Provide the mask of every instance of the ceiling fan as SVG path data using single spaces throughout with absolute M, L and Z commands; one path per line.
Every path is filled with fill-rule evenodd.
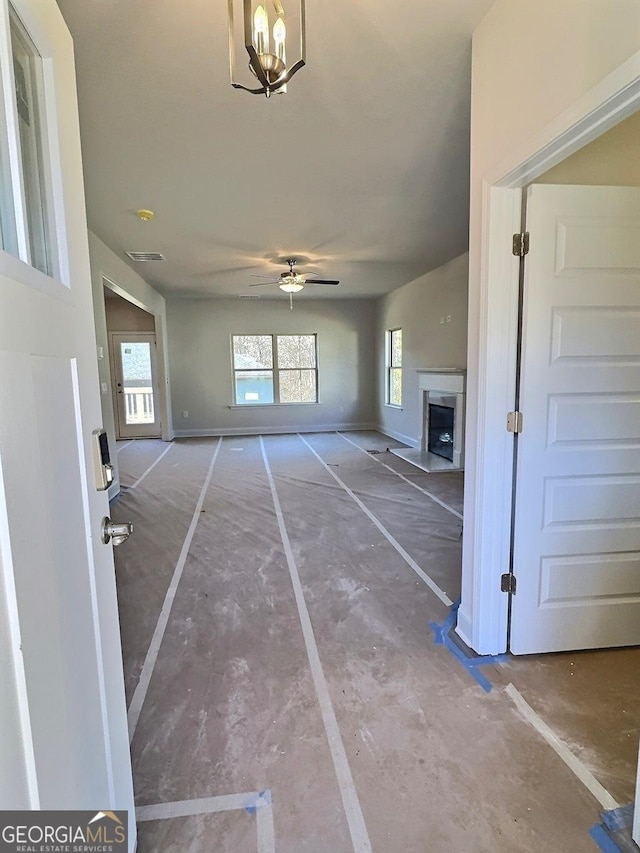
M 292 300 L 293 293 L 299 292 L 307 285 L 339 285 L 339 280 L 328 280 L 310 277 L 304 274 L 296 273 L 295 268 L 297 261 L 294 257 L 285 261 L 289 266 L 289 270 L 280 274 L 279 278 L 274 279 L 272 275 L 254 275 L 254 277 L 271 279 L 268 281 L 248 285 L 252 287 L 277 284 L 283 291 L 289 294 L 290 304 L 291 311 L 293 309 Z

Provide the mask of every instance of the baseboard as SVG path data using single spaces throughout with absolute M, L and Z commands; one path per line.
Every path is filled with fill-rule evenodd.
M 230 428 L 216 428 L 185 430 L 174 430 L 175 438 L 202 437 L 238 436 L 245 435 L 266 435 L 346 431 L 368 431 L 378 429 L 374 424 L 348 424 L 328 424 L 288 426 Z
M 381 433 L 403 443 L 413 448 L 417 448 L 419 445 L 419 440 L 398 432 L 386 428 L 379 424 L 372 428 Z
M 460 637 L 469 648 L 472 648 L 471 635 L 472 637 L 472 626 L 471 621 L 467 615 L 462 610 L 459 606 L 457 613 L 457 622 L 455 630 L 456 634 Z

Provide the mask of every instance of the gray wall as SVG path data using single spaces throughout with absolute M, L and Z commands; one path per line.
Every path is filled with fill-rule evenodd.
M 379 430 L 413 446 L 419 445 L 421 426 L 417 368 L 466 368 L 467 350 L 468 252 L 447 264 L 409 283 L 378 300 L 376 316 L 376 342 L 377 424 Z M 403 328 L 403 370 L 402 409 L 391 407 L 385 404 L 385 332 L 393 328 Z M 444 316 L 445 322 L 439 323 Z
M 237 434 L 245 432 L 371 427 L 375 423 L 374 336 L 375 301 L 369 300 L 311 300 L 304 296 L 294 297 L 294 310 L 290 312 L 288 301 L 284 295 L 282 299 L 244 300 L 236 299 L 172 299 L 167 302 L 171 380 L 173 391 L 173 419 L 176 435 L 219 434 Z M 232 408 L 231 334 L 318 334 L 319 404 Z M 188 419 L 182 417 L 183 410 L 189 413 Z
M 162 433 L 165 440 L 173 437 L 170 409 L 170 393 L 166 352 L 166 311 L 164 298 L 141 278 L 94 234 L 89 230 L 89 243 L 95 327 L 98 350 L 102 349 L 103 358 L 98 357 L 98 367 L 101 386 L 101 396 L 103 424 L 108 436 L 111 460 L 116 469 L 116 478 L 109 492 L 109 498 L 114 497 L 119 491 L 113 403 L 109 359 L 108 336 L 104 292 L 105 284 L 119 295 L 153 315 L 155 323 L 162 418 Z

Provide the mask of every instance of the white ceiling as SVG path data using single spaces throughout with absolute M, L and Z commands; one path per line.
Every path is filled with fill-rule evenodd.
M 167 262 L 131 265 L 164 294 L 283 296 L 277 287 L 250 290 L 251 273 L 282 272 L 274 263 L 291 256 L 307 260 L 299 269 L 341 280 L 340 287 L 308 288 L 305 295 L 351 298 L 384 294 L 467 250 L 470 68 L 471 34 L 494 0 L 407 0 L 391 3 L 380 0 L 307 0 L 307 64 L 290 83 L 288 93 L 268 99 L 232 89 L 229 80 L 226 0 L 57 0 L 75 41 L 89 227 L 121 257 L 125 250 L 160 251 Z M 144 224 L 134 216 L 138 208 L 153 208 L 156 220 Z

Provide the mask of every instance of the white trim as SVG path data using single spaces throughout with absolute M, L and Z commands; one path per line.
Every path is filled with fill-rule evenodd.
M 379 424 L 371 428 L 384 435 L 409 446 L 415 448 L 419 447 L 420 443 L 420 438 L 414 438 L 394 430 L 388 428 L 380 424 Z
M 374 424 L 350 424 L 326 424 L 291 426 L 248 427 L 228 428 L 210 428 L 187 430 L 175 430 L 175 438 L 232 436 L 245 435 L 249 436 L 325 432 L 350 431 L 369 431 L 378 429 Z
M 507 598 L 500 590 L 500 576 L 508 567 L 511 522 L 512 438 L 504 429 L 504 418 L 512 406 L 515 378 L 518 259 L 511 255 L 511 235 L 520 229 L 521 187 L 640 108 L 640 55 L 638 51 L 526 143 L 514 151 L 485 176 L 482 184 L 481 251 L 480 277 L 477 284 L 478 314 L 470 316 L 471 340 L 479 340 L 479 351 L 469 356 L 477 359 L 476 386 L 468 388 L 469 398 L 475 398 L 475 410 L 467 413 L 467 452 L 474 469 L 465 489 L 465 517 L 467 521 L 463 549 L 463 591 L 456 632 L 479 654 L 493 654 L 505 651 L 507 631 Z

